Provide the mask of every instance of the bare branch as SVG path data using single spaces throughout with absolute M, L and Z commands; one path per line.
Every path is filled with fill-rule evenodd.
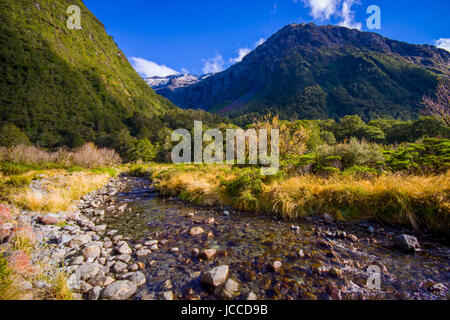
M 426 96 L 423 97 L 423 103 L 425 106 L 427 111 L 436 119 L 444 124 L 445 126 L 450 127 L 450 82 L 444 81 L 440 83 L 436 92 L 436 98 L 433 98 Z

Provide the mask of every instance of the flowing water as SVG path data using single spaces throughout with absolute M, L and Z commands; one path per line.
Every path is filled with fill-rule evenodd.
M 400 230 L 372 223 L 376 233 L 368 233 L 366 223 L 339 223 L 327 224 L 319 219 L 295 223 L 282 221 L 269 216 L 230 211 L 230 216 L 224 216 L 224 210 L 201 209 L 189 206 L 175 199 L 160 198 L 145 179 L 128 179 L 128 188 L 115 199 L 116 203 L 128 203 L 129 210 L 124 213 L 108 215 L 105 219 L 109 229 L 118 230 L 120 234 L 131 239 L 132 243 L 139 244 L 149 239 L 160 240 L 159 250 L 144 258 L 138 258 L 147 265 L 144 271 L 148 283 L 139 289 L 135 299 L 158 298 L 163 291 L 172 291 L 178 299 L 216 299 L 218 295 L 210 289 L 202 287 L 200 279 L 201 273 L 220 265 L 229 265 L 230 277 L 240 284 L 240 295 L 236 298 L 243 299 L 251 290 L 261 299 L 327 299 L 341 295 L 343 299 L 449 299 L 448 291 L 429 289 L 435 283 L 440 283 L 448 288 L 450 277 L 450 251 L 447 246 L 419 238 L 423 250 L 419 253 L 404 253 L 391 246 L 393 234 L 399 234 Z M 376 263 L 381 269 L 380 290 L 370 290 L 366 287 L 370 274 L 367 268 Z M 200 260 L 193 252 L 193 248 L 204 249 L 216 248 L 218 253 L 212 260 Z M 189 229 L 198 226 L 206 231 L 198 236 L 190 236 Z M 359 239 L 357 243 L 341 236 L 343 231 L 355 234 Z M 274 261 L 281 261 L 282 267 L 275 272 L 271 266 Z M 213 217 L 217 223 L 209 224 L 204 220 Z M 195 213 L 195 217 L 187 218 L 188 213 Z M 177 253 L 172 252 L 171 248 L 179 248 Z M 169 279 L 172 285 L 166 284 Z

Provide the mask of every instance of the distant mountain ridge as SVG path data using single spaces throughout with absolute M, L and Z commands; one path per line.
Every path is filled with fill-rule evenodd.
M 440 77 L 448 78 L 450 74 L 450 53 L 430 45 L 415 45 L 389 39 L 377 34 L 334 26 L 317 26 L 313 24 L 291 24 L 278 31 L 263 44 L 250 53 L 239 63 L 222 72 L 210 76 L 205 79 L 171 87 L 170 90 L 156 88 L 157 92 L 168 98 L 175 104 L 184 108 L 201 108 L 205 110 L 235 116 L 251 113 L 277 113 L 286 118 L 327 118 L 340 117 L 349 114 L 357 114 L 367 120 L 379 117 L 414 118 L 419 114 L 422 107 L 420 103 L 422 96 L 433 92 Z

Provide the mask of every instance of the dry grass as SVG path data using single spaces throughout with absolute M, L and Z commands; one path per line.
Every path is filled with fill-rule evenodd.
M 43 193 L 39 191 L 29 189 L 20 191 L 12 196 L 12 201 L 17 205 L 28 210 L 40 212 L 54 212 L 65 211 L 71 206 L 73 201 L 80 199 L 83 195 L 100 188 L 108 182 L 111 177 L 107 174 L 97 174 L 85 172 L 77 172 L 70 175 L 58 178 L 46 186 L 47 193 Z
M 93 168 L 115 166 L 122 163 L 120 156 L 113 150 L 104 148 L 100 149 L 90 142 L 72 152 L 62 149 L 55 152 L 48 152 L 32 146 L 19 145 L 8 149 L 4 148 L 0 148 L 0 160 L 18 163 L 37 164 L 35 165 L 46 163 L 54 163 L 65 166 L 80 166 L 86 168 Z
M 440 175 L 427 176 L 387 175 L 369 179 L 341 175 L 330 178 L 322 178 L 312 175 L 300 176 L 274 180 L 263 185 L 263 192 L 257 196 L 249 189 L 245 189 L 237 196 L 231 199 L 218 180 L 219 175 L 223 181 L 230 181 L 236 178 L 240 172 L 225 166 L 213 166 L 205 168 L 200 166 L 155 166 L 150 169 L 149 174 L 164 195 L 178 196 L 191 202 L 212 205 L 218 204 L 232 206 L 241 210 L 270 212 L 288 219 L 296 219 L 326 212 L 332 214 L 339 220 L 347 220 L 369 218 L 392 223 L 404 224 L 415 228 L 426 227 L 432 230 L 446 233 L 450 233 L 450 172 Z

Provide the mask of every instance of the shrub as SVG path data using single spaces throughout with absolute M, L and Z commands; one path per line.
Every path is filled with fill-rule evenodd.
M 130 153 L 130 158 L 132 161 L 136 161 L 140 160 L 145 162 L 149 162 L 154 160 L 157 156 L 158 152 L 157 148 L 146 138 L 136 141 L 134 147 Z
M 428 138 L 413 144 L 405 144 L 398 147 L 394 150 L 385 150 L 384 152 L 387 158 L 386 163 L 392 171 L 403 171 L 411 173 L 445 173 L 450 167 L 450 140 L 446 139 L 436 139 Z
M 99 149 L 92 143 L 87 143 L 78 149 L 68 157 L 70 163 L 74 165 L 78 165 L 87 168 L 103 167 L 108 166 L 113 166 L 118 165 L 122 162 L 120 157 L 114 150 L 110 149 L 103 148 Z
M 62 167 L 77 166 L 88 168 L 94 168 L 119 165 L 122 162 L 120 157 L 114 150 L 103 148 L 99 149 L 93 143 L 88 143 L 72 152 L 62 149 L 55 152 L 48 152 L 33 146 L 20 145 L 7 149 L 5 159 L 11 163 L 2 166 L 2 170 L 10 170 L 9 173 L 17 174 L 25 172 L 23 167 L 30 169 L 39 169 L 38 165 L 48 169 L 57 164 Z M 35 167 L 30 167 L 30 165 L 35 165 Z M 17 166 L 18 163 L 22 166 Z
M 339 156 L 341 159 L 344 169 L 347 169 L 356 166 L 376 167 L 377 162 L 384 161 L 384 157 L 380 150 L 380 146 L 362 140 L 360 141 L 354 137 L 347 143 L 341 143 L 333 146 L 325 145 L 319 146 L 315 151 L 318 163 L 326 163 L 329 158 Z
M 28 137 L 18 128 L 15 125 L 11 124 L 5 124 L 0 127 L 0 146 L 9 147 L 20 144 L 27 145 L 31 144 L 31 143 Z

